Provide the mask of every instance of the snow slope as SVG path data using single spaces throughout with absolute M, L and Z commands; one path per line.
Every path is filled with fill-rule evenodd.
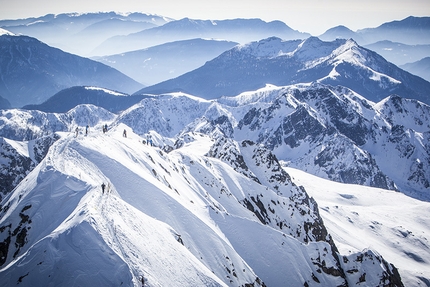
M 2 201 L 0 225 L 0 285 L 5 286 L 80 286 L 84 285 L 99 286 L 113 285 L 138 286 L 142 275 L 146 286 L 245 286 L 337 286 L 352 282 L 353 276 L 364 276 L 360 270 L 348 272 L 342 269 L 329 235 L 317 235 L 313 230 L 326 230 L 309 220 L 309 216 L 319 216 L 314 205 L 303 190 L 294 185 L 278 165 L 273 155 L 248 144 L 240 148 L 244 162 L 239 161 L 241 168 L 248 167 L 250 173 L 258 176 L 257 180 L 233 169 L 226 157 L 209 157 L 205 154 L 213 148 L 215 137 L 190 132 L 183 146 L 167 154 L 159 148 L 142 144 L 143 138 L 135 134 L 125 124 L 118 124 L 106 134 L 100 133 L 101 127 L 96 126 L 87 136 L 66 132 L 59 132 L 60 139 L 55 142 L 42 162 Z M 396 282 L 395 269 L 379 256 L 371 258 L 366 255 L 373 264 L 377 261 L 385 263 L 368 272 L 367 282 L 371 285 Z M 272 220 L 279 216 L 286 223 L 305 227 L 305 234 L 289 235 Z M 107 184 L 106 192 L 102 194 L 101 183 Z M 263 224 L 258 214 L 264 219 L 272 221 Z M 231 152 L 229 159 L 239 156 Z M 128 137 L 121 136 L 125 128 Z M 365 266 L 356 260 L 350 260 L 361 266 Z
M 399 270 L 405 286 L 429 286 L 430 254 L 430 224 L 428 220 L 430 216 L 430 203 L 414 199 L 397 192 L 356 185 L 337 183 L 313 176 L 299 170 L 288 167 L 284 169 L 292 176 L 294 182 L 305 187 L 308 192 L 318 202 L 321 214 L 328 229 L 342 254 L 353 254 L 358 251 L 368 248 L 376 250 L 387 260 L 394 263 Z

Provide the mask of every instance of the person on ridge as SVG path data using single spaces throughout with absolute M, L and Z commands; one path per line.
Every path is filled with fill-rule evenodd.
M 104 181 L 101 186 L 102 188 L 102 194 L 104 194 L 106 184 L 105 186 Z
M 127 137 L 127 133 L 125 128 L 123 132 L 123 137 Z

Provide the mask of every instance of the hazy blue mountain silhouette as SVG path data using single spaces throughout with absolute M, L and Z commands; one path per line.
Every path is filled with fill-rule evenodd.
M 12 20 L 0 20 L 0 27 L 1 27 L 16 34 L 20 34 L 34 37 L 47 44 L 71 53 L 83 56 L 88 56 L 91 51 L 105 40 L 116 35 L 125 35 L 140 31 L 167 23 L 170 19 L 161 16 L 139 13 L 121 14 L 114 12 L 101 12 L 97 13 L 86 13 L 82 14 L 78 13 L 49 14 L 41 17 Z
M 2 97 L 0 97 L 0 109 L 6 109 L 11 108 L 11 106 L 10 102 L 6 99 Z
M 411 73 L 421 77 L 426 80 L 430 82 L 430 57 L 427 57 L 412 63 L 408 63 L 399 67 Z
M 135 91 L 144 86 L 121 73 L 113 68 L 98 62 L 85 58 L 80 57 L 49 46 L 32 37 L 24 36 L 16 36 L 2 35 L 0 38 L 0 67 L 1 71 L 0 86 L 0 94 L 10 102 L 13 107 L 18 107 L 30 104 L 37 104 L 41 103 L 54 94 L 68 87 L 84 85 L 91 86 L 96 86 L 128 93 Z
M 94 55 L 110 55 L 124 52 L 137 50 L 170 42 L 197 38 L 222 39 L 235 42 L 244 43 L 254 41 L 273 36 L 276 36 L 285 39 L 303 39 L 311 36 L 307 33 L 302 33 L 292 29 L 284 23 L 279 21 L 266 22 L 260 19 L 243 19 L 221 20 L 217 21 L 211 20 L 196 20 L 185 18 L 183 19 L 169 22 L 161 26 L 144 30 L 140 32 L 122 36 L 116 36 L 107 40 L 98 47 L 91 53 Z
M 197 68 L 221 54 L 221 53 L 234 47 L 238 43 L 228 41 L 204 39 L 192 39 L 167 43 L 145 49 L 102 57 L 94 57 L 93 59 L 110 66 L 120 71 L 126 75 L 145 85 L 152 85 L 181 75 Z
M 64 113 L 81 104 L 92 104 L 101 107 L 114 113 L 124 110 L 137 103 L 142 100 L 146 96 L 136 95 L 132 96 L 102 89 L 90 87 L 77 86 L 75 87 L 67 88 L 57 93 L 41 104 L 35 105 L 27 105 L 23 107 L 23 109 L 32 110 L 38 110 L 46 112 Z

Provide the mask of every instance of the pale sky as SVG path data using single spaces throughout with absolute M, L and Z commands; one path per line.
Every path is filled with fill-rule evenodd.
M 260 18 L 265 21 L 280 20 L 287 24 L 292 29 L 318 36 L 334 26 L 343 25 L 354 31 L 359 29 L 376 27 L 386 22 L 403 19 L 409 16 L 430 16 L 430 0 L 293 0 L 167 0 L 22 0 L 0 0 L 0 19 L 15 19 L 41 16 L 53 13 L 113 11 L 120 12 L 141 12 L 149 14 L 155 14 L 176 19 L 188 18 L 206 20 L 218 20 L 238 18 Z

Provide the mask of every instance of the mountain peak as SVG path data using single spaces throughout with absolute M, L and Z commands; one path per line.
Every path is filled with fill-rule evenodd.
M 326 31 L 326 33 L 329 32 L 335 32 L 333 31 L 340 32 L 353 32 L 352 30 L 347 27 L 343 25 L 338 25 L 338 26 L 331 28 Z
M 349 49 L 353 46 L 358 46 L 353 40 L 337 39 L 333 41 L 329 42 L 323 41 L 316 37 L 311 37 L 306 39 L 299 45 L 297 49 L 294 53 L 297 58 L 303 61 L 312 61 L 316 60 L 319 62 L 325 59 L 336 51 L 340 50 L 344 51 Z
M 301 40 L 289 41 L 285 41 L 277 37 L 272 37 L 265 39 L 255 42 L 253 42 L 235 47 L 236 51 L 256 57 L 261 58 L 272 58 L 283 55 L 287 55 L 292 52 L 296 49 Z
M 332 41 L 338 39 L 348 39 L 352 38 L 359 42 L 363 41 L 363 40 L 362 36 L 355 32 L 344 26 L 340 25 L 332 28 L 326 31 L 326 32 L 319 36 L 320 39 L 326 41 Z

